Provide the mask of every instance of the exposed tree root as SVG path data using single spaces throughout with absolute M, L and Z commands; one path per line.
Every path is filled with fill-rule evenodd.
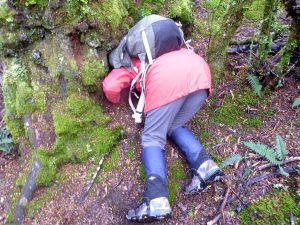
M 18 224 L 22 224 L 25 216 L 25 209 L 29 201 L 31 200 L 33 192 L 34 192 L 37 187 L 36 180 L 37 175 L 40 170 L 41 170 L 42 166 L 40 162 L 39 161 L 35 161 L 32 166 L 31 170 L 27 178 L 27 180 L 24 186 L 21 194 L 20 199 L 15 208 L 14 215 L 14 223 Z

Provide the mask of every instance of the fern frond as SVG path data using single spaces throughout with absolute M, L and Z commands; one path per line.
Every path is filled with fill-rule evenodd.
M 281 163 L 281 161 L 277 160 L 277 156 L 276 152 L 272 149 L 270 148 L 266 145 L 260 143 L 248 142 L 243 142 L 243 144 L 252 150 L 266 159 L 271 163 L 276 165 L 280 165 Z
M 288 177 L 289 177 L 289 173 L 288 173 L 280 166 L 279 165 L 279 170 L 281 175 Z
M 247 77 L 247 79 L 250 85 L 255 93 L 256 94 L 260 97 L 262 97 L 262 85 L 260 83 L 259 79 L 257 78 L 258 77 L 251 74 L 248 74 Z
M 230 156 L 225 159 L 221 166 L 221 168 L 228 167 L 226 166 L 232 165 L 242 160 L 242 156 L 239 154 L 234 154 Z
M 0 151 L 3 151 L 5 153 L 9 153 L 13 146 L 13 141 L 11 135 L 8 130 L 4 127 L 3 127 L 1 128 L 0 129 Z
M 300 106 L 300 96 L 296 98 L 293 103 L 292 107 L 295 108 L 299 106 Z
M 286 157 L 288 153 L 288 151 L 286 149 L 285 143 L 281 136 L 277 134 L 276 137 L 275 141 L 276 143 L 276 147 L 275 145 L 276 149 L 277 159 L 281 161 L 283 161 Z

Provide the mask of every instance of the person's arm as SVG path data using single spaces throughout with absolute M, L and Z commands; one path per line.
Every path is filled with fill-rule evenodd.
M 127 69 L 122 67 L 123 68 L 113 69 L 104 80 L 102 84 L 103 84 L 103 90 L 107 99 L 111 102 L 114 103 L 119 103 L 121 99 L 121 91 L 129 87 L 130 87 L 131 82 L 134 78 L 136 75 L 135 71 Z

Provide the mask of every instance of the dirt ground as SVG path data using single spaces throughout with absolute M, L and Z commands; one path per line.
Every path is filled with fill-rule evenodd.
M 141 127 L 134 124 L 128 104 L 113 105 L 102 98 L 104 111 L 113 119 L 109 125 L 114 126 L 120 124 L 124 127 L 124 136 L 120 143 L 120 158 L 116 169 L 109 171 L 100 170 L 101 182 L 95 183 L 86 199 L 82 204 L 78 203 L 79 198 L 87 183 L 90 171 L 94 166 L 91 161 L 81 164 L 66 164 L 60 168 L 61 177 L 56 181 L 54 181 L 51 187 L 37 189 L 32 199 L 37 202 L 41 199 L 40 205 L 32 212 L 28 212 L 24 224 L 103 224 L 131 224 L 124 218 L 127 210 L 136 206 L 143 194 L 144 186 L 139 173 L 141 161 L 140 156 L 141 150 L 140 141 Z M 270 98 L 270 106 L 274 111 L 273 115 L 265 118 L 261 127 L 244 130 L 240 123 L 229 127 L 218 123 L 210 123 L 209 112 L 212 109 L 208 107 L 211 98 L 209 98 L 207 104 L 188 125 L 202 142 L 201 132 L 209 130 L 210 134 L 206 141 L 207 151 L 213 155 L 217 155 L 223 158 L 235 153 L 250 157 L 250 167 L 253 172 L 252 176 L 257 175 L 261 172 L 254 169 L 263 163 L 259 158 L 249 152 L 241 142 L 253 140 L 272 146 L 275 134 L 280 134 L 283 138 L 289 151 L 289 157 L 300 156 L 299 144 L 300 136 L 300 123 L 295 121 L 300 118 L 300 109 L 292 109 L 291 105 L 293 101 L 300 93 L 300 82 L 295 82 L 294 77 L 286 77 L 284 88 L 275 91 Z M 162 222 L 154 222 L 150 224 L 205 224 L 217 215 L 225 194 L 226 188 L 224 184 L 218 183 L 211 187 L 204 193 L 185 196 L 181 189 L 177 194 L 176 201 L 172 208 L 172 217 Z M 27 170 L 28 159 L 19 158 L 15 153 L 10 155 L 0 155 L 0 224 L 5 222 L 15 193 L 21 190 L 14 184 L 19 176 Z M 272 188 L 272 183 L 284 183 L 295 178 L 274 177 L 253 185 L 247 195 L 249 200 L 264 195 Z M 245 164 L 241 163 L 223 170 L 234 190 L 239 190 Z M 230 93 L 236 85 L 236 81 L 225 78 L 223 82 L 214 88 L 214 95 L 217 100 L 216 106 L 221 105 L 225 95 Z M 173 144 L 168 142 L 166 149 L 167 166 L 170 166 L 173 161 L 182 158 Z M 235 55 L 230 58 L 229 70 L 244 64 L 243 59 Z M 200 38 L 195 44 L 197 53 L 204 55 L 205 51 L 206 40 Z M 229 224 L 239 224 L 239 216 L 229 216 L 225 213 L 225 217 L 229 217 Z M 185 172 L 188 178 L 180 183 L 182 189 L 191 177 L 185 164 Z M 133 148 L 134 156 L 131 160 L 126 155 Z M 218 137 L 218 144 L 209 140 L 213 137 Z M 197 121 L 201 121 L 202 128 L 197 125 Z M 266 110 L 261 107 L 254 110 Z M 236 76 L 240 76 L 237 71 Z

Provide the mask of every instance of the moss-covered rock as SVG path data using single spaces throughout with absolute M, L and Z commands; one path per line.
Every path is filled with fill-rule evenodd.
M 82 62 L 82 69 L 80 75 L 82 80 L 82 84 L 86 86 L 98 85 L 98 79 L 105 76 L 107 73 L 107 69 L 104 64 L 104 61 L 102 61 L 94 59 L 86 59 L 86 60 Z
M 178 19 L 183 23 L 193 24 L 193 17 L 192 8 L 192 4 L 190 0 L 171 0 L 169 1 L 168 10 L 168 14 L 171 18 L 175 18 Z

